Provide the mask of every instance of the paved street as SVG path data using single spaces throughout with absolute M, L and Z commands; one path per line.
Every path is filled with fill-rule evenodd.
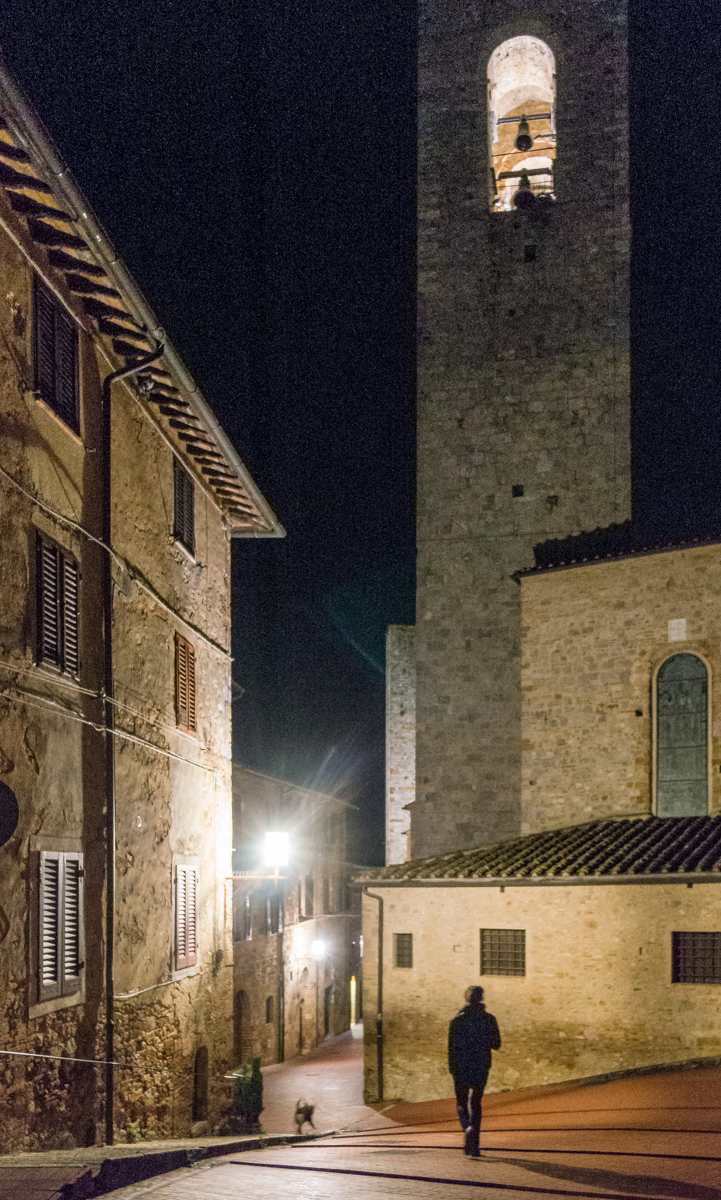
M 376 1114 L 360 1107 L 354 1130 L 306 1143 L 235 1154 L 116 1194 L 117 1200 L 130 1200 L 141 1192 L 152 1192 L 152 1200 L 217 1200 L 242 1195 L 245 1200 L 267 1200 L 268 1195 L 305 1200 L 336 1200 L 343 1195 L 380 1200 L 408 1196 L 418 1200 L 457 1200 L 504 1196 L 509 1200 L 525 1200 L 537 1196 L 721 1200 L 721 1067 L 628 1078 L 597 1085 L 561 1085 L 487 1096 L 479 1161 L 465 1158 L 451 1101 L 395 1105 Z M 353 1108 L 354 1086 L 361 1087 L 356 1044 L 347 1037 L 286 1068 L 273 1068 L 268 1126 L 278 1120 L 302 1076 L 307 1082 L 307 1099 L 323 1100 L 323 1127 L 328 1121 L 338 1127 Z M 338 1088 L 339 1109 L 328 1098 Z
M 316 1104 L 316 1125 L 320 1131 L 333 1129 L 341 1132 L 301 1143 L 233 1153 L 113 1192 L 114 1200 L 267 1200 L 268 1195 L 296 1200 L 339 1200 L 349 1194 L 360 1200 L 411 1197 L 415 1200 L 479 1200 L 490 1197 L 525 1200 L 535 1197 L 605 1197 L 609 1200 L 721 1200 L 721 1067 L 633 1076 L 600 1084 L 565 1084 L 490 1095 L 485 1099 L 480 1161 L 465 1158 L 452 1101 L 394 1104 L 376 1110 L 363 1106 L 360 1030 L 329 1040 L 309 1055 L 264 1070 L 266 1106 L 262 1121 L 267 1134 L 294 1133 L 293 1112 L 299 1097 Z M 42 1200 L 52 1200 L 47 1186 Z

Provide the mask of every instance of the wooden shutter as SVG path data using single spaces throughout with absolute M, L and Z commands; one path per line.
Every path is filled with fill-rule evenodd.
M 186 732 L 196 733 L 196 691 L 195 668 L 195 654 L 193 646 L 183 637 L 176 635 L 176 707 L 178 727 Z
M 38 581 L 38 661 L 61 665 L 60 577 L 60 559 L 58 547 L 40 537 L 38 541 L 37 571 Z
M 34 337 L 35 389 L 46 404 L 75 432 L 79 431 L 77 395 L 77 330 L 74 322 L 48 289 L 35 276 L 34 287 Z
M 38 997 L 40 1001 L 60 996 L 61 977 L 60 956 L 61 855 L 57 852 L 40 852 L 39 894 L 38 967 Z
M 194 484 L 192 478 L 179 462 L 175 458 L 174 463 L 174 537 L 182 543 L 190 553 L 194 555 Z
M 78 627 L 78 571 L 77 564 L 71 559 L 63 556 L 62 563 L 62 591 L 61 595 L 62 609 L 62 636 L 63 668 L 73 674 L 77 674 L 79 670 Z
M 197 904 L 198 898 L 198 872 L 194 867 L 176 866 L 176 969 L 182 969 L 197 964 L 198 940 L 197 926 L 198 922 Z
M 62 858 L 61 953 L 61 991 L 64 996 L 80 991 L 81 985 L 80 973 L 83 965 L 83 881 L 82 856 L 75 853 L 65 853 Z

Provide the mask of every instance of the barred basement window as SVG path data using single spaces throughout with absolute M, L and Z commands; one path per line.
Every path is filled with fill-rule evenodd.
M 39 857 L 38 956 L 37 1000 L 41 1001 L 74 994 L 81 990 L 81 971 L 83 967 L 83 881 L 82 854 L 71 852 L 43 851 Z
M 412 933 L 396 933 L 393 935 L 394 953 L 394 966 L 401 968 L 413 968 L 413 937 Z
M 672 983 L 721 984 L 721 932 L 672 932 Z
M 178 728 L 185 732 L 196 734 L 196 697 L 195 656 L 194 647 L 184 638 L 176 633 L 176 715 Z
M 56 544 L 43 536 L 37 535 L 37 600 L 38 662 L 52 665 L 63 671 L 77 676 L 79 670 L 78 617 L 79 571 L 76 561 Z
M 265 1019 L 266 1023 L 272 1023 L 274 1016 L 274 997 L 271 995 L 266 998 L 265 1007 Z
M 173 535 L 191 554 L 195 554 L 194 539 L 194 484 L 192 478 L 178 460 L 174 458 L 174 522 Z
M 48 289 L 35 276 L 34 280 L 33 313 L 34 387 L 37 394 L 74 432 L 79 433 L 77 386 L 77 330 L 73 320 Z
M 480 975 L 525 976 L 525 929 L 480 929 Z
M 177 865 L 176 872 L 175 923 L 175 964 L 177 971 L 197 964 L 198 952 L 198 871 L 194 867 Z

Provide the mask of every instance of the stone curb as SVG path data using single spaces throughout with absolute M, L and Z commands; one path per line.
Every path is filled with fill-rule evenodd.
M 275 1146 L 293 1144 L 328 1136 L 336 1131 L 331 1130 L 312 1134 L 259 1136 L 222 1144 L 130 1155 L 126 1157 L 104 1159 L 94 1175 L 92 1167 L 73 1181 L 63 1185 L 58 1191 L 63 1200 L 92 1200 L 106 1194 L 185 1167 L 193 1167 L 209 1159 Z

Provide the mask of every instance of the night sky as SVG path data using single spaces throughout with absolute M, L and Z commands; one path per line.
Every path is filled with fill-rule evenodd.
M 248 0 L 246 4 L 126 0 L 115 6 L 71 0 L 5 0 L 0 17 L 0 40 L 10 66 L 19 77 L 100 218 L 287 529 L 285 541 L 240 541 L 234 549 L 234 680 L 244 692 L 234 703 L 234 756 L 253 768 L 341 794 L 359 806 L 350 853 L 356 861 L 382 862 L 384 715 L 383 643 L 386 625 L 414 620 L 414 344 L 415 6 L 406 0 Z M 635 6 L 632 26 L 636 520 L 641 540 L 721 532 L 720 199 L 719 4 L 642 0 Z

